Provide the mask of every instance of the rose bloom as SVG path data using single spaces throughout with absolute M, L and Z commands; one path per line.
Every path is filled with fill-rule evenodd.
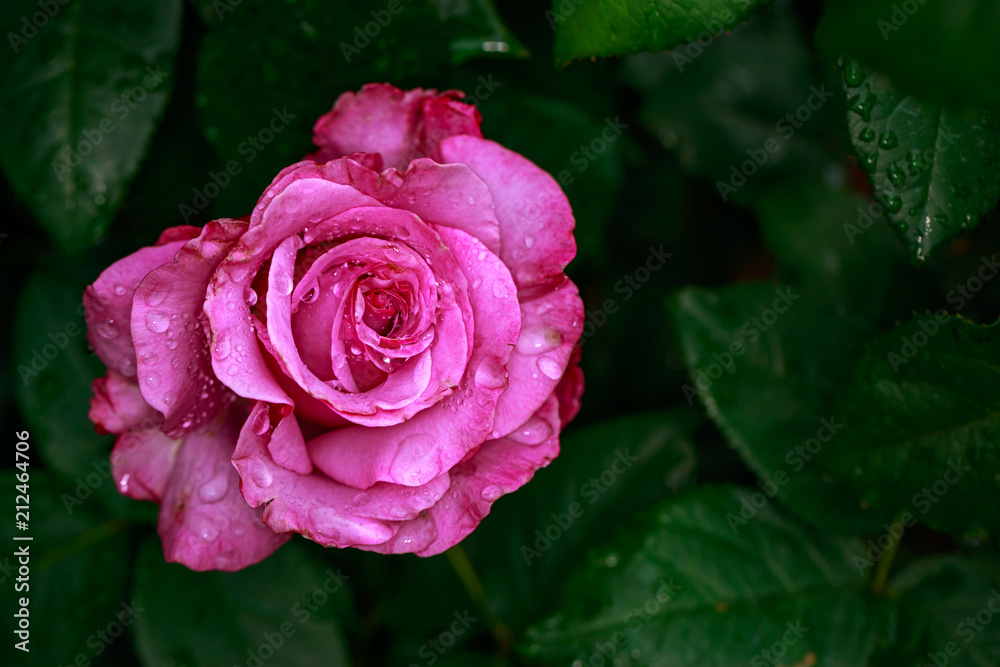
M 314 126 L 315 153 L 279 173 L 248 217 L 166 229 L 158 241 L 109 266 L 84 293 L 89 342 L 110 370 L 94 382 L 90 416 L 100 430 L 118 435 L 110 460 L 121 493 L 160 504 L 158 527 L 166 558 L 194 569 L 236 570 L 265 558 L 296 532 L 326 546 L 428 556 L 443 552 L 470 534 L 500 497 L 517 489 L 558 454 L 560 429 L 577 414 L 584 380 L 576 361 L 584 309 L 575 286 L 562 271 L 575 254 L 574 219 L 566 198 L 552 177 L 525 158 L 481 136 L 479 112 L 454 91 L 400 90 L 388 85 L 367 85 L 358 94 L 346 93 Z

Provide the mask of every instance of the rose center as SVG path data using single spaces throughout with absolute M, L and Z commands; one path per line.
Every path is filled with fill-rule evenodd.
M 400 326 L 403 318 L 401 314 L 405 312 L 406 305 L 400 295 L 383 289 L 371 289 L 364 294 L 365 307 L 363 322 L 380 336 L 390 337 Z

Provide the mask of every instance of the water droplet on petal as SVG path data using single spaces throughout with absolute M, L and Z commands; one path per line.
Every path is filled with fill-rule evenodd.
M 503 494 L 503 491 L 498 486 L 490 485 L 484 488 L 481 493 L 481 497 L 484 501 L 493 502 L 500 498 Z
M 244 299 L 248 305 L 252 307 L 257 303 L 258 299 L 258 295 L 256 291 L 250 286 L 246 286 L 244 289 Z
M 529 248 L 533 247 L 535 239 L 532 235 L 526 235 L 524 238 L 524 245 L 528 248 Z
M 546 420 L 537 416 L 533 416 L 523 425 L 507 436 L 510 439 L 521 444 L 530 445 L 537 445 L 547 440 L 554 432 L 552 425 Z
M 224 330 L 217 335 L 213 348 L 213 354 L 216 359 L 222 360 L 229 356 L 231 349 L 231 345 L 228 333 Z
M 212 542 L 218 539 L 221 531 L 218 525 L 212 518 L 205 514 L 200 512 L 189 512 L 185 519 L 186 526 L 200 539 L 205 542 Z
M 199 488 L 198 496 L 206 503 L 216 503 L 224 497 L 229 486 L 230 480 L 228 471 L 221 472 Z
M 109 320 L 107 321 L 98 323 L 96 328 L 100 336 L 105 339 L 113 339 L 119 337 L 119 329 L 113 324 L 113 320 Z
M 254 433 L 258 435 L 262 435 L 267 432 L 270 426 L 270 421 L 268 411 L 265 409 L 261 409 L 253 415 L 251 423 L 251 428 Z
M 114 287 L 114 293 L 119 296 L 123 296 L 126 292 L 126 288 L 122 285 L 117 283 Z
M 144 376 L 146 384 L 149 388 L 154 388 L 160 385 L 160 376 L 156 373 L 150 373 Z
M 365 492 L 359 492 L 352 500 L 352 504 L 355 506 L 361 506 L 367 503 L 371 500 L 371 495 Z
M 145 320 L 146 326 L 151 332 L 158 333 L 164 333 L 169 327 L 170 320 L 168 316 L 161 311 L 154 310 L 147 313 Z
M 560 363 L 548 356 L 539 357 L 537 364 L 540 371 L 545 375 L 551 379 L 556 380 L 561 377 L 563 368 Z
M 284 296 L 291 294 L 293 287 L 293 283 L 291 277 L 285 272 L 279 270 L 273 278 L 273 282 L 274 288 L 277 294 Z

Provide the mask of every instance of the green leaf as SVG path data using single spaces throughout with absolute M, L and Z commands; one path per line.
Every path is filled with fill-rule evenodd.
M 831 479 L 816 458 L 842 438 L 843 416 L 833 407 L 839 386 L 846 377 L 846 364 L 860 346 L 866 325 L 856 319 L 838 319 L 833 327 L 828 303 L 809 291 L 770 284 L 738 284 L 715 290 L 686 288 L 671 299 L 670 308 L 692 382 L 682 389 L 690 402 L 700 397 L 710 416 L 760 479 L 758 495 L 779 496 L 793 511 L 834 533 L 850 534 L 877 529 L 890 517 L 864 511 L 858 500 L 843 484 Z
M 685 408 L 669 412 L 629 417 L 602 422 L 564 435 L 560 454 L 547 469 L 539 471 L 525 487 L 498 502 L 479 528 L 462 543 L 482 580 L 494 613 L 516 628 L 526 623 L 528 614 L 549 599 L 548 594 L 564 580 L 567 567 L 587 544 L 605 533 L 607 526 L 674 493 L 692 479 L 695 465 L 692 431 L 698 423 L 698 414 Z
M 136 625 L 136 648 L 146 667 L 173 665 L 188 667 L 217 667 L 221 665 L 248 664 L 251 655 L 265 662 L 270 655 L 278 656 L 278 664 L 290 667 L 310 667 L 321 664 L 333 667 L 350 664 L 341 620 L 350 606 L 349 573 L 340 572 L 336 566 L 321 566 L 302 544 L 291 542 L 263 561 L 237 572 L 194 572 L 181 565 L 165 563 L 159 539 L 151 538 L 140 547 L 136 568 L 135 597 L 146 610 Z
M 770 12 L 752 15 L 745 27 L 716 39 L 705 47 L 695 44 L 668 54 L 644 54 L 626 59 L 624 69 L 625 78 L 644 95 L 639 112 L 640 120 L 665 147 L 675 152 L 682 166 L 690 172 L 710 177 L 723 202 L 751 199 L 757 192 L 783 179 L 803 180 L 811 175 L 816 181 L 838 166 L 821 136 L 834 124 L 837 114 L 836 89 L 828 84 L 811 55 L 789 3 L 779 1 Z
M 904 253 L 876 214 L 882 206 L 853 193 L 833 190 L 817 184 L 807 182 L 783 185 L 768 190 L 757 203 L 756 207 L 765 241 L 774 255 L 782 275 L 792 284 L 809 285 L 816 294 L 828 302 L 833 314 L 842 318 L 855 318 L 860 315 L 869 320 L 877 320 L 884 315 L 888 304 L 905 300 L 897 286 L 902 280 L 914 282 L 914 272 L 907 267 Z
M 139 164 L 172 87 L 174 54 L 180 37 L 181 0 L 152 3 L 48 3 L 54 9 L 40 11 L 40 3 L 30 0 L 4 2 L 0 20 L 12 49 L 3 49 L 0 60 L 0 109 L 6 122 L 0 136 L 0 161 L 17 194 L 25 201 L 38 220 L 64 251 L 80 254 L 103 237 Z M 33 22 L 43 23 L 37 30 Z
M 127 592 L 129 541 L 124 530 L 125 522 L 118 519 L 109 520 L 94 512 L 94 506 L 65 508 L 59 497 L 74 492 L 71 484 L 54 479 L 40 469 L 35 447 L 39 444 L 33 432 L 28 437 L 29 512 L 28 531 L 14 530 L 14 506 L 25 502 L 15 498 L 15 476 L 20 470 L 5 469 L 3 498 L 11 513 L 10 520 L 4 522 L 5 553 L 0 558 L 0 589 L 5 611 L 12 615 L 19 606 L 16 600 L 26 596 L 30 601 L 30 655 L 11 648 L 19 640 L 8 634 L 0 655 L 19 656 L 3 660 L 4 664 L 73 665 L 78 654 L 96 662 L 101 654 L 100 664 L 127 647 L 127 640 L 116 642 L 110 635 L 120 633 L 123 625 L 130 625 L 140 613 Z M 24 546 L 28 549 L 30 574 L 16 591 L 19 562 L 16 551 Z M 14 439 L 10 432 L 7 448 L 14 463 Z M 12 541 L 14 535 L 32 537 L 32 541 Z
M 82 488 L 86 496 L 95 488 L 106 497 L 118 497 L 107 467 L 111 446 L 111 438 L 97 434 L 87 415 L 93 379 L 103 374 L 104 366 L 88 350 L 82 300 L 83 290 L 88 281 L 79 272 L 68 269 L 52 269 L 37 272 L 31 276 L 21 294 L 16 307 L 12 358 L 17 377 L 14 381 L 16 399 L 32 435 L 33 444 L 40 458 L 55 471 L 71 479 L 97 474 L 101 481 L 95 484 L 85 483 Z
M 1000 577 L 994 568 L 956 556 L 938 556 L 917 561 L 893 578 L 890 585 L 899 600 L 898 638 L 892 647 L 871 663 L 877 667 L 923 667 L 928 664 L 947 665 L 951 667 L 978 667 L 1000 663 L 1000 623 L 995 622 L 1000 605 Z
M 650 1 L 630 0 L 589 0 L 585 2 L 574 2 L 570 0 L 553 0 L 551 11 L 546 13 L 549 23 L 556 33 L 555 53 L 557 62 L 563 65 L 575 59 L 599 56 L 623 55 L 643 51 L 662 51 L 670 49 L 683 42 L 714 36 L 734 28 L 754 9 L 768 4 L 768 0 L 654 0 Z
M 941 311 L 940 315 L 927 314 L 914 319 L 871 342 L 858 363 L 851 382 L 844 388 L 837 413 L 846 425 L 844 437 L 826 463 L 863 492 L 867 503 L 891 512 L 908 511 L 920 521 L 938 529 L 959 532 L 1000 528 L 996 509 L 983 499 L 995 497 L 1000 488 L 1000 456 L 996 444 L 1000 438 L 1000 420 L 993 395 L 1000 383 L 1000 325 L 980 326 Z
M 920 100 L 897 89 L 885 75 L 868 71 L 855 61 L 845 61 L 844 80 L 847 99 L 849 133 L 861 167 L 865 170 L 878 198 L 888 213 L 890 226 L 899 234 L 914 261 L 924 261 L 931 251 L 967 229 L 977 225 L 981 216 L 992 210 L 1000 196 L 1000 173 L 996 166 L 1000 144 L 1000 134 L 994 128 L 995 114 L 970 110 L 960 113 L 938 104 Z
M 826 9 L 817 31 L 816 41 L 823 50 L 835 56 L 845 54 L 855 57 L 890 76 L 902 86 L 923 97 L 945 102 L 955 107 L 970 105 L 1000 106 L 1000 44 L 994 37 L 1000 30 L 1000 5 L 990 0 L 832 0 L 824 5 Z
M 563 591 L 557 615 L 534 625 L 521 645 L 525 654 L 545 660 L 581 660 L 586 666 L 595 655 L 628 657 L 640 664 L 733 666 L 751 664 L 811 664 L 850 665 L 863 665 L 885 635 L 889 606 L 868 597 L 860 589 L 864 583 L 854 565 L 858 544 L 810 533 L 769 506 L 734 533 L 730 517 L 740 515 L 745 488 L 704 486 L 628 521 L 609 541 L 589 552 L 588 563 L 576 572 Z

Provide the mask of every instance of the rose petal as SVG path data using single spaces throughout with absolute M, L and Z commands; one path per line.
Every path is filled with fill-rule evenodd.
M 258 403 L 242 430 L 232 461 L 240 476 L 243 496 L 252 507 L 266 506 L 262 519 L 276 532 L 298 532 L 325 546 L 344 547 L 381 544 L 393 538 L 400 529 L 400 522 L 412 520 L 439 500 L 450 484 L 448 476 L 443 475 L 416 489 L 389 484 L 378 484 L 365 491 L 335 482 L 320 472 L 304 475 L 293 472 L 275 463 L 270 454 L 271 442 L 278 432 L 256 434 L 253 425 L 265 408 L 263 403 Z
M 180 446 L 164 495 L 159 515 L 158 530 L 162 540 L 166 561 L 181 563 L 193 570 L 214 570 L 235 571 L 260 561 L 289 539 L 289 535 L 277 535 L 261 522 L 262 511 L 250 508 L 240 494 L 238 474 L 229 461 L 239 434 L 230 414 L 199 431 L 188 433 Z
M 491 141 L 460 134 L 443 140 L 440 147 L 442 157 L 445 162 L 466 164 L 487 184 L 492 194 L 497 217 L 500 225 L 501 257 L 512 273 L 519 289 L 544 283 L 559 275 L 576 254 L 576 245 L 573 233 L 575 222 L 566 196 L 552 177 L 526 158 Z
M 164 415 L 163 431 L 177 438 L 189 431 L 198 429 L 225 408 L 231 397 L 226 387 L 217 381 L 211 364 L 202 311 L 207 287 L 215 269 L 247 228 L 247 223 L 224 219 L 207 223 L 198 238 L 189 241 L 177 252 L 175 260 L 150 272 L 138 286 L 132 313 L 132 337 L 136 348 L 139 386 L 146 401 Z
M 519 338 L 508 364 L 510 385 L 498 401 L 493 438 L 505 436 L 534 413 L 554 390 L 566 370 L 572 352 L 581 335 L 584 317 L 584 307 L 576 286 L 565 277 L 553 289 L 548 286 L 524 290 L 519 294 L 522 325 Z
M 451 396 L 400 424 L 381 428 L 349 427 L 321 435 L 306 443 L 314 464 L 333 478 L 357 488 L 367 488 L 380 481 L 419 487 L 448 470 L 490 434 L 498 395 L 507 387 L 505 367 L 520 328 L 520 314 L 516 301 L 513 281 L 507 268 L 475 238 L 459 230 L 442 228 L 439 232 L 465 274 L 476 277 L 467 290 L 475 324 L 473 352 L 464 376 Z
M 583 372 L 579 365 L 582 349 L 578 344 L 573 350 L 566 371 L 556 388 L 554 392 L 559 400 L 560 410 L 560 420 L 563 427 L 572 421 L 579 412 L 581 405 L 581 400 L 585 384 Z
M 457 101 L 464 95 L 457 91 L 447 91 L 439 96 L 435 90 L 416 89 L 404 92 L 388 84 L 368 84 L 358 93 L 347 92 L 339 97 L 332 110 L 318 119 L 314 127 L 313 143 L 320 149 L 309 157 L 314 160 L 324 162 L 358 152 L 380 154 L 386 167 L 404 168 L 415 157 L 436 156 L 439 141 L 453 134 L 467 134 L 481 136 L 479 115 L 475 108 Z
M 159 428 L 155 427 L 139 427 L 123 433 L 117 438 L 111 454 L 112 475 L 120 493 L 137 500 L 149 500 L 159 503 L 163 497 L 181 441 L 167 436 Z
M 94 380 L 92 384 L 93 395 L 90 402 L 89 418 L 96 426 L 99 432 L 119 434 L 134 429 L 146 422 L 143 428 L 158 426 L 162 419 L 158 412 L 143 399 L 137 383 L 110 369 L 105 376 Z
M 436 525 L 437 535 L 435 540 L 419 552 L 419 556 L 431 556 L 446 551 L 470 534 L 490 511 L 492 504 L 503 495 L 513 492 L 529 481 L 537 469 L 547 466 L 559 453 L 559 431 L 558 400 L 553 396 L 548 398 L 532 419 L 537 421 L 539 433 L 547 436 L 537 444 L 525 444 L 512 438 L 505 438 L 486 442 L 472 458 L 455 466 L 450 473 L 452 483 L 448 493 L 425 514 Z
M 116 262 L 102 272 L 95 282 L 86 288 L 83 299 L 88 330 L 87 339 L 97 355 L 108 367 L 127 377 L 136 378 L 136 358 L 132 340 L 130 324 L 134 290 L 149 272 L 170 261 L 187 240 L 197 235 L 197 228 L 183 227 L 164 231 L 164 237 L 175 239 L 160 245 L 145 247 Z

